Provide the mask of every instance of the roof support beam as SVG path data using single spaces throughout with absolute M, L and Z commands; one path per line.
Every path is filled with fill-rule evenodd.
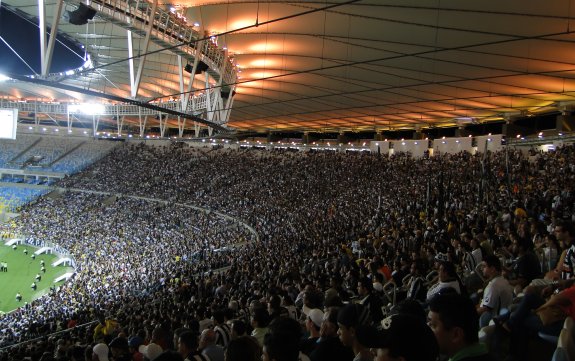
M 185 82 L 183 67 L 183 63 L 182 58 L 179 54 L 177 58 L 178 63 L 179 73 L 179 80 L 180 100 L 181 104 L 180 105 L 180 112 L 187 112 L 187 98 L 189 97 L 189 93 L 184 93 L 184 80 Z M 178 126 L 178 134 L 180 138 L 183 137 L 184 127 L 185 129 L 186 118 L 182 119 L 179 115 L 177 118 Z M 191 73 L 190 84 L 192 84 L 193 80 L 193 73 Z
M 53 51 L 57 36 L 57 32 L 60 21 L 61 14 L 63 6 L 63 0 L 57 0 L 53 16 L 51 29 L 50 30 L 50 37 L 48 41 L 48 45 L 46 49 L 44 49 L 45 38 L 46 36 L 45 19 L 44 0 L 39 0 L 39 10 L 42 14 L 40 17 L 40 40 L 42 48 L 41 49 L 41 63 L 42 67 L 41 71 L 41 75 L 45 77 L 49 73 L 53 56 Z
M 46 56 L 46 28 L 45 7 L 44 0 L 38 0 L 38 6 L 39 28 L 40 50 L 40 55 L 42 67 L 41 72 L 42 76 L 46 76 L 47 72 L 44 71 L 44 67 Z
M 129 71 L 130 83 L 131 95 L 136 94 L 137 90 L 135 84 L 134 60 L 133 47 L 133 36 L 131 31 L 127 30 L 128 52 L 128 61 Z
M 154 23 L 154 15 L 156 11 L 158 3 L 158 0 L 154 0 L 152 6 L 151 12 L 148 14 L 152 14 L 151 15 L 148 20 L 148 24 L 146 28 L 146 34 L 145 38 L 144 43 L 143 53 L 147 55 L 150 42 L 150 39 Z M 142 76 L 143 71 L 147 56 L 143 55 L 140 60 L 138 66 L 137 74 L 134 82 L 134 86 L 131 90 L 131 94 L 132 98 L 136 98 L 139 88 Z
M 158 114 L 159 118 L 160 132 L 160 136 L 163 138 L 165 134 L 166 127 L 168 123 L 168 115 L 166 114 L 164 119 L 164 115 L 161 113 Z

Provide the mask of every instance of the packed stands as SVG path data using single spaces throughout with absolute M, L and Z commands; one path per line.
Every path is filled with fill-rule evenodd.
M 178 143 L 158 148 L 141 144 L 122 144 L 83 172 L 60 181 L 61 188 L 87 189 L 91 192 L 68 191 L 59 198 L 42 198 L 37 204 L 25 207 L 14 231 L 32 238 L 61 242 L 78 260 L 77 276 L 60 289 L 0 320 L 0 344 L 7 345 L 98 319 L 99 327 L 73 329 L 72 333 L 14 347 L 0 356 L 3 361 L 28 356 L 38 360 L 45 351 L 65 360 L 77 344 L 90 352 L 117 343 L 113 337 L 140 338 L 163 349 L 180 350 L 173 342 L 173 333 L 183 328 L 202 334 L 200 341 L 210 339 L 209 325 L 221 328 L 220 312 L 226 313 L 226 320 L 243 320 L 260 342 L 272 342 L 274 333 L 285 335 L 281 316 L 299 318 L 312 335 L 309 310 L 330 311 L 349 302 L 358 302 L 370 310 L 360 319 L 368 326 L 390 327 L 387 312 L 401 312 L 402 300 L 412 301 L 423 313 L 428 293 L 443 281 L 477 305 L 476 326 L 488 310 L 495 319 L 497 340 L 511 339 L 509 349 L 490 348 L 498 356 L 520 359 L 529 348 L 518 349 L 544 330 L 524 327 L 524 319 L 515 312 L 510 320 L 498 318 L 481 293 L 487 281 L 502 275 L 512 289 L 513 302 L 522 306 L 536 294 L 531 285 L 557 286 L 568 290 L 573 277 L 559 268 L 559 279 L 546 280 L 541 264 L 554 271 L 562 264 L 557 255 L 575 250 L 573 186 L 575 174 L 575 147 L 567 146 L 548 153 L 513 151 L 473 155 L 466 153 L 414 159 L 404 153 L 389 157 L 375 154 L 307 153 L 259 150 L 200 149 Z M 344 311 L 339 316 L 316 319 L 316 327 L 347 325 Z M 251 225 L 260 237 L 255 239 L 241 224 L 215 215 L 216 210 Z M 497 274 L 484 271 L 493 254 L 504 266 Z M 364 352 L 340 335 L 343 346 Z M 298 350 L 320 360 L 312 347 Z M 191 212 L 190 203 L 211 211 Z M 206 344 L 189 352 L 204 352 Z

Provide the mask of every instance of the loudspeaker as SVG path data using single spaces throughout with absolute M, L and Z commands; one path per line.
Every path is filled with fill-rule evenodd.
M 228 91 L 222 91 L 221 94 L 222 99 L 228 99 L 228 98 L 230 94 L 230 92 Z M 232 93 L 232 98 L 236 93 L 234 90 Z
M 209 69 L 209 66 L 205 63 L 202 61 L 200 61 L 197 66 L 196 74 L 201 73 Z
M 202 61 L 199 61 L 197 65 L 196 71 L 194 75 L 197 74 L 201 73 L 205 71 L 210 67 Z M 193 67 L 192 65 L 188 63 L 184 68 L 185 71 L 189 73 L 191 73 L 193 69 Z
M 97 11 L 95 9 L 91 8 L 81 2 L 79 8 L 74 11 L 68 13 L 69 23 L 75 25 L 82 25 L 87 24 L 88 20 L 93 19 Z

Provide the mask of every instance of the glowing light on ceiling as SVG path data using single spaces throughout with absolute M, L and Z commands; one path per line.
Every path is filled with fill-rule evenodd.
M 229 25 L 230 30 L 233 30 L 242 28 L 254 25 L 254 23 L 253 19 L 242 19 L 230 23 L 230 27 Z
M 93 115 L 102 114 L 105 112 L 105 106 L 102 104 L 95 104 L 85 103 L 83 104 L 72 104 L 68 106 L 68 111 L 71 113 L 81 113 L 89 115 Z
M 261 72 L 257 72 L 251 73 L 251 77 L 256 78 L 265 78 L 275 76 L 281 74 L 278 72 L 267 71 L 263 71 Z
M 252 67 L 256 67 L 257 68 L 273 66 L 276 62 L 274 60 L 266 59 L 259 59 L 252 61 L 248 64 Z
M 279 46 L 275 43 L 269 42 L 259 42 L 261 43 L 256 43 L 249 46 L 249 50 L 256 53 L 265 52 L 274 52 L 278 50 L 279 50 Z

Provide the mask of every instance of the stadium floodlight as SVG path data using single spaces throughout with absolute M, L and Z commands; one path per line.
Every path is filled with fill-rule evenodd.
M 105 106 L 102 104 L 97 104 L 85 103 L 83 104 L 72 104 L 68 105 L 68 111 L 71 113 L 80 113 L 88 115 L 95 115 L 104 114 L 105 112 Z

